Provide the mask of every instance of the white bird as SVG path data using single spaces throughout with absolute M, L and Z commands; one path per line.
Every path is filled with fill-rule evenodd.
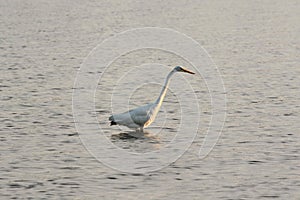
M 157 100 L 153 103 L 148 104 L 128 111 L 120 114 L 115 114 L 109 117 L 110 125 L 121 125 L 126 126 L 129 128 L 136 129 L 142 131 L 143 131 L 143 128 L 147 127 L 155 120 L 157 113 L 158 113 L 163 101 L 167 91 L 170 81 L 171 76 L 175 73 L 178 72 L 184 72 L 192 74 L 196 74 L 193 72 L 188 70 L 183 67 L 179 66 L 176 66 L 167 76 L 163 87 Z

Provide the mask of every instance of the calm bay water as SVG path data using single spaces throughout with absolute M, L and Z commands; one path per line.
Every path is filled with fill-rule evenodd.
M 300 49 L 299 32 L 300 1 L 238 1 L 163 1 L 150 1 L 146 3 L 134 1 L 21 1 L 0 1 L 0 58 L 1 64 L 0 83 L 1 97 L 0 134 L 1 146 L 0 191 L 1 199 L 35 198 L 62 199 L 251 199 L 299 199 L 300 178 L 299 93 L 300 77 L 299 58 Z M 197 136 L 188 151 L 175 162 L 160 170 L 144 174 L 126 173 L 111 169 L 95 159 L 84 147 L 75 128 L 72 113 L 72 91 L 76 73 L 84 59 L 93 48 L 106 38 L 132 28 L 153 26 L 170 28 L 186 34 L 199 42 L 206 50 L 219 68 L 227 93 L 227 117 L 221 137 L 212 152 L 204 159 L 198 159 L 198 153 L 208 127 L 211 113 L 209 92 L 201 75 L 189 79 L 199 86 L 195 92 L 198 98 L 201 112 L 200 127 Z M 113 62 L 109 72 L 105 72 L 95 95 L 97 116 L 105 135 L 115 145 L 127 151 L 142 153 L 157 150 L 168 144 L 176 133 L 176 127 L 181 117 L 175 92 L 169 91 L 164 106 L 155 123 L 146 130 L 151 134 L 143 136 L 133 136 L 115 127 L 109 127 L 107 119 L 111 113 L 109 96 L 105 96 L 110 89 L 102 86 L 108 86 L 115 81 L 110 75 L 116 70 L 152 62 L 164 64 L 169 67 L 180 64 L 190 66 L 183 59 L 162 51 L 149 50 L 138 52 L 133 52 Z M 134 92 L 130 101 L 132 107 L 151 101 L 158 95 L 163 79 L 154 77 L 156 84 L 143 85 Z M 179 82 L 176 77 L 172 82 L 174 91 Z M 161 119 L 167 119 L 165 124 L 161 124 Z

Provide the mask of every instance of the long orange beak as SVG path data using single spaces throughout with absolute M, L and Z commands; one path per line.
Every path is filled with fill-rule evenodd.
M 195 74 L 195 73 L 187 69 L 183 68 L 181 68 L 183 72 L 190 73 L 191 74 Z

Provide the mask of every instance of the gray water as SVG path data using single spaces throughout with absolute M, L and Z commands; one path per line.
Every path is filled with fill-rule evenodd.
M 21 1 L 0 1 L 0 52 L 1 68 L 0 83 L 1 97 L 0 134 L 1 146 L 0 191 L 1 199 L 52 199 L 233 199 L 299 199 L 300 178 L 299 93 L 300 77 L 299 58 L 300 49 L 299 32 L 299 1 L 151 1 L 147 2 L 129 1 Z M 120 172 L 102 164 L 91 155 L 83 145 L 75 128 L 72 112 L 72 89 L 77 71 L 84 59 L 95 46 L 108 37 L 129 29 L 148 26 L 164 27 L 174 29 L 191 37 L 200 43 L 208 52 L 220 70 L 226 90 L 227 100 L 227 117 L 221 137 L 211 153 L 204 159 L 198 159 L 198 152 L 208 127 L 211 111 L 208 92 L 202 77 L 190 78 L 200 83 L 197 93 L 201 107 L 201 126 L 191 147 L 177 161 L 158 171 L 141 174 Z M 107 76 L 99 85 L 99 89 L 95 95 L 99 123 L 108 139 L 123 150 L 141 153 L 152 151 L 166 145 L 175 136 L 173 130 L 179 118 L 178 101 L 171 91 L 167 95 L 163 109 L 155 123 L 146 130 L 151 134 L 134 138 L 115 127 L 109 127 L 107 120 L 110 114 L 109 101 L 101 95 L 105 89 L 100 84 L 114 82 Z M 129 54 L 112 63 L 111 69 L 120 66 L 137 66 L 145 62 L 159 62 L 171 66 L 185 62 L 161 51 L 149 51 Z M 160 86 L 154 84 L 142 87 L 134 93 L 130 103 L 139 105 L 152 100 L 159 94 Z M 157 127 L 161 127 L 160 120 L 165 114 L 167 119 L 162 131 L 156 134 Z

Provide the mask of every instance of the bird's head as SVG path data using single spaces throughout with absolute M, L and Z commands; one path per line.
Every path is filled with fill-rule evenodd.
M 196 74 L 195 73 L 185 68 L 180 66 L 177 66 L 173 69 L 178 72 L 183 72 L 192 74 Z

